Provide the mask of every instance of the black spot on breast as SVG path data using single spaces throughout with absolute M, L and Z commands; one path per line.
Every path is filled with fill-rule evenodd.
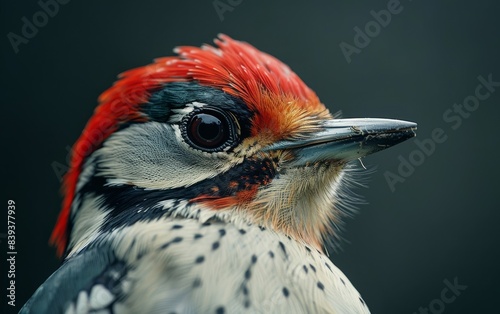
M 203 237 L 203 235 L 201 234 L 195 234 L 194 237 L 194 239 L 198 239 Z
M 318 281 L 317 286 L 319 289 L 323 291 L 324 290 L 324 286 L 322 282 Z
M 249 269 L 248 268 L 245 272 L 244 276 L 246 280 L 249 280 L 251 277 L 251 270 Z
M 175 238 L 168 242 L 167 242 L 160 246 L 160 250 L 162 250 L 167 248 L 171 245 L 169 244 L 178 243 L 182 242 L 183 238 L 181 237 L 175 237 Z
M 305 249 L 309 252 L 311 252 L 311 249 L 307 246 L 305 246 Z
M 344 286 L 346 285 L 343 279 L 341 277 L 340 280 Z
M 181 225 L 173 225 L 171 229 L 173 230 L 176 229 L 180 229 L 184 227 Z
M 309 264 L 310 268 L 314 271 L 312 272 L 316 272 L 316 268 L 311 264 Z
M 224 314 L 225 312 L 225 311 L 224 307 L 220 306 L 222 307 L 218 307 L 215 312 L 217 314 Z
M 286 258 L 288 258 L 285 246 L 280 240 L 279 245 L 280 249 L 282 250 Z
M 243 229 L 239 229 L 239 233 L 243 235 L 246 234 L 246 230 Z
M 220 236 L 222 237 L 226 235 L 226 233 L 225 229 L 220 229 L 219 232 Z
M 308 269 L 306 265 L 303 265 L 303 269 L 306 274 L 308 273 Z
M 255 264 L 257 260 L 257 256 L 254 254 L 253 256 L 252 254 L 251 260 L 252 264 Z
M 140 249 L 137 254 L 136 258 L 137 260 L 142 259 L 142 257 L 146 254 L 146 250 L 142 249 Z
M 261 226 L 259 226 L 259 228 L 261 231 L 265 231 L 267 229 L 265 227 Z
M 204 256 L 199 256 L 195 259 L 195 263 L 199 264 L 204 262 L 205 259 Z
M 216 243 L 215 241 L 212 245 L 212 250 L 217 250 L 219 248 L 220 244 L 218 241 Z
M 333 272 L 330 266 L 326 261 L 325 264 L 326 266 L 330 271 L 331 272 L 333 273 Z
M 243 304 L 245 308 L 246 308 L 250 307 L 250 301 L 248 287 L 248 282 L 251 278 L 252 276 L 252 268 L 256 263 L 258 259 L 256 255 L 252 254 L 251 258 L 251 262 L 250 264 L 244 273 L 244 279 L 241 285 L 241 287 L 244 297 L 244 302 Z
M 201 286 L 202 282 L 200 278 L 196 278 L 193 282 L 193 288 L 197 288 Z
M 289 291 L 285 286 L 282 290 L 284 296 L 287 297 L 289 296 Z
M 365 302 L 364 301 L 360 296 L 359 299 L 362 305 L 365 306 L 366 306 Z
M 271 258 L 275 258 L 273 257 L 275 256 L 273 251 L 269 251 L 269 255 Z
M 203 223 L 202 224 L 201 226 L 203 227 L 212 225 L 211 224 L 211 222 L 207 221 Z
M 136 243 L 136 239 L 134 238 L 132 241 L 132 242 L 129 247 L 129 250 L 133 249 Z M 156 238 L 157 237 L 156 233 L 153 237 L 152 241 L 154 241 Z
M 244 298 L 244 300 L 243 304 L 245 308 L 251 307 L 250 306 L 249 291 L 247 286 L 245 281 L 242 285 L 241 290 L 243 294 Z

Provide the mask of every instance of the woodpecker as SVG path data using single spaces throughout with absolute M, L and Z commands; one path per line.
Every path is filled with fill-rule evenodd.
M 125 72 L 114 85 L 100 96 L 98 106 L 73 148 L 70 168 L 64 179 L 63 207 L 51 237 L 63 262 L 21 309 L 21 313 L 368 313 L 367 305 L 348 279 L 331 261 L 325 248 L 339 241 L 342 219 L 352 214 L 350 194 L 345 192 L 350 183 L 349 168 L 355 160 L 414 137 L 416 123 L 387 119 L 341 119 L 331 114 L 311 89 L 288 67 L 278 60 L 246 43 L 219 34 L 213 45 L 177 47 L 174 56 L 157 59 L 152 64 Z

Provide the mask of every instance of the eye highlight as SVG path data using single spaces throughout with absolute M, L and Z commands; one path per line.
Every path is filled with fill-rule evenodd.
M 238 137 L 237 131 L 238 127 L 236 119 L 230 114 L 218 109 L 210 107 L 205 107 L 193 111 L 182 120 L 181 127 L 183 137 L 186 142 L 195 148 L 209 152 L 214 152 L 221 151 L 236 144 Z

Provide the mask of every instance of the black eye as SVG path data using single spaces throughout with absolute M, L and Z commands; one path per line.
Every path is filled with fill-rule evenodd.
M 212 108 L 203 108 L 194 111 L 184 119 L 182 125 L 183 135 L 186 141 L 196 148 L 209 152 L 220 151 L 236 143 L 237 130 L 236 126 L 236 122 L 234 118 L 228 114 L 218 109 Z

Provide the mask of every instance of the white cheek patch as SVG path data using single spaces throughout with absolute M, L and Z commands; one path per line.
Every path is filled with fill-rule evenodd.
M 192 148 L 182 140 L 179 126 L 156 122 L 149 122 L 140 124 L 134 124 L 114 134 L 107 139 L 101 148 L 94 153 L 98 162 L 97 175 L 106 177 L 109 184 L 129 184 L 144 188 L 159 189 L 169 189 L 189 186 L 205 179 L 213 177 L 226 170 L 231 164 L 226 153 L 207 153 Z

